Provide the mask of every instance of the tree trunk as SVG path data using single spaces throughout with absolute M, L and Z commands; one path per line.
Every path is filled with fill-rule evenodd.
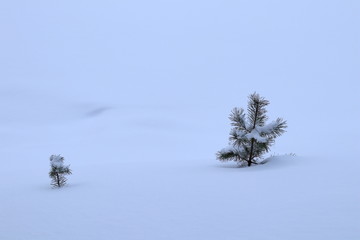
M 60 187 L 60 179 L 58 173 L 56 173 L 56 178 L 58 187 Z
M 251 142 L 251 146 L 249 160 L 246 162 L 248 162 L 248 166 L 250 167 L 252 162 L 253 154 L 254 139 L 252 139 Z
M 248 166 L 250 167 L 252 162 L 253 155 L 254 139 L 253 137 L 251 140 L 251 145 L 250 154 L 248 162 Z M 255 129 L 256 125 L 256 123 L 258 112 L 259 105 L 257 103 L 256 108 L 254 121 L 252 130 L 253 129 Z

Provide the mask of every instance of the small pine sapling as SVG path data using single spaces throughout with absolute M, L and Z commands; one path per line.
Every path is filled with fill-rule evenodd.
M 274 121 L 268 124 L 266 122 L 268 118 L 266 115 L 267 110 L 265 108 L 270 102 L 261 97 L 256 93 L 249 95 L 248 108 L 247 107 L 248 114 L 246 118 L 243 108 L 234 108 L 231 113 L 229 118 L 233 127 L 231 130 L 229 139 L 230 143 L 228 147 L 217 152 L 217 159 L 221 161 L 235 161 L 242 165 L 250 166 L 253 164 L 258 164 L 262 155 L 270 150 L 270 146 L 274 144 L 275 138 L 283 134 L 287 125 L 285 120 L 278 118 Z
M 50 164 L 51 168 L 49 173 L 49 177 L 52 179 L 51 184 L 53 187 L 58 188 L 62 187 L 66 184 L 67 178 L 64 176 L 72 174 L 72 172 L 69 165 L 65 166 L 64 163 L 64 159 L 65 158 L 60 155 L 51 155 L 50 158 Z

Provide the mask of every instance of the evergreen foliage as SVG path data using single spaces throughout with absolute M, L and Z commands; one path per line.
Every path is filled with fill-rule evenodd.
M 229 118 L 233 127 L 231 130 L 229 139 L 230 143 L 228 147 L 217 152 L 217 159 L 221 161 L 234 161 L 240 164 L 250 166 L 253 164 L 258 164 L 262 155 L 270 150 L 270 146 L 274 144 L 275 138 L 283 134 L 287 125 L 285 120 L 278 118 L 274 121 L 266 125 L 268 118 L 266 114 L 267 111 L 265 107 L 269 104 L 269 101 L 261 97 L 256 93 L 254 93 L 249 96 L 247 111 L 247 118 L 242 108 L 234 108 L 230 114 Z
M 56 188 L 58 188 L 62 187 L 66 184 L 67 180 L 68 179 L 64 176 L 72 174 L 72 172 L 69 165 L 65 166 L 64 163 L 64 159 L 65 158 L 60 155 L 51 155 L 50 158 L 50 164 L 51 168 L 49 174 L 50 179 L 51 177 L 51 185 Z

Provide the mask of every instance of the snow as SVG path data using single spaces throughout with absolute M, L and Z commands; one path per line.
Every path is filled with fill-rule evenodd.
M 185 239 L 314 240 L 360 240 L 359 146 L 360 130 L 356 123 L 360 121 L 360 84 L 359 16 L 360 4 L 356 1 L 159 1 L 94 1 L 80 2 L 65 0 L 60 2 L 15 0 L 0 2 L 2 36 L 0 40 L 0 183 L 0 240 L 47 240 L 74 239 L 79 240 L 116 239 L 139 240 Z M 229 114 L 234 107 L 246 107 L 248 95 L 256 91 L 271 102 L 268 108 L 269 120 L 281 116 L 288 122 L 287 132 L 277 139 L 266 159 L 267 163 L 248 168 L 238 168 L 236 163 L 223 163 L 216 160 L 215 153 L 228 142 Z M 52 153 L 61 154 L 73 172 L 64 188 L 51 189 L 49 176 L 49 158 Z M 341 122 L 341 130 L 332 132 Z M 342 127 L 347 123 L 352 127 Z
M 245 137 L 247 134 L 247 132 L 243 130 L 238 130 L 240 129 L 233 128 L 232 130 L 231 128 L 230 135 L 234 135 L 234 133 L 237 137 L 237 139 L 239 139 Z
M 255 131 L 259 133 L 259 132 L 265 134 L 270 133 L 280 124 L 276 121 L 272 121 L 272 122 L 263 126 L 256 126 L 256 130 Z
M 64 161 L 63 157 L 60 156 L 62 155 L 51 155 L 50 160 L 51 167 L 52 166 L 60 168 L 63 167 L 63 161 Z
M 243 147 L 241 146 L 237 146 L 235 147 L 231 145 L 228 146 L 224 148 L 219 151 L 221 153 L 237 152 L 241 152 L 243 151 Z
M 252 139 L 252 138 L 257 140 L 259 142 L 263 143 L 267 142 L 267 138 L 265 137 L 260 136 L 260 134 L 257 128 L 254 129 L 249 133 L 245 135 L 248 139 Z

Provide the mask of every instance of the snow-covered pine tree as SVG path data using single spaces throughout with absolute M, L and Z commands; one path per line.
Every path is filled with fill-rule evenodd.
M 228 161 L 232 160 L 241 164 L 247 164 L 247 166 L 251 166 L 251 164 L 258 164 L 262 155 L 270 150 L 270 146 L 274 143 L 276 137 L 277 137 L 284 133 L 287 126 L 286 121 L 280 118 L 278 118 L 274 121 L 266 125 L 267 118 L 266 114 L 267 110 L 264 108 L 270 103 L 268 101 L 255 92 L 249 96 L 248 107 L 248 116 L 246 117 L 243 108 L 234 108 L 232 111 L 229 118 L 233 127 L 231 130 L 229 139 L 230 143 L 228 147 L 217 152 L 217 159 L 221 161 Z
M 60 155 L 51 155 L 50 158 L 50 164 L 51 168 L 49 174 L 50 178 L 52 179 L 51 184 L 54 187 L 60 188 L 66 184 L 67 178 L 64 176 L 72 174 L 72 172 L 68 164 L 66 167 L 64 164 L 64 157 L 63 157 Z

